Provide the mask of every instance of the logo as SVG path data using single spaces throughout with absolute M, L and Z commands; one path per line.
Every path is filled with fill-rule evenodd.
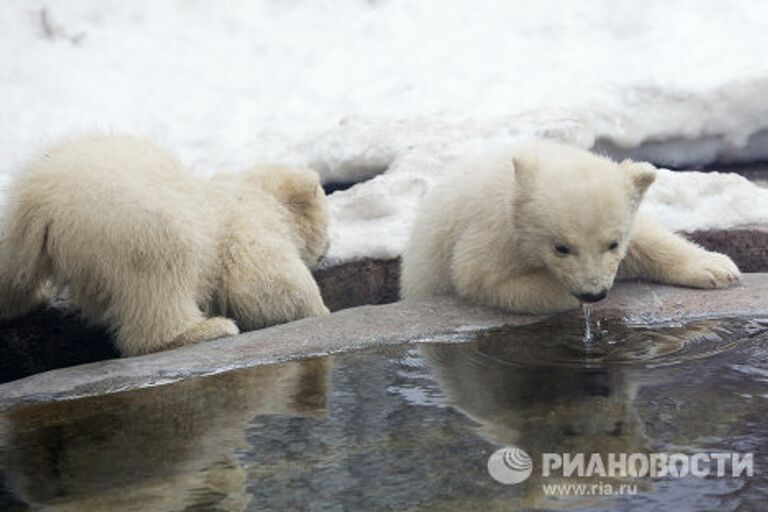
M 530 455 L 521 449 L 513 446 L 508 446 L 499 449 L 490 456 L 487 466 L 489 474 L 499 483 L 511 485 L 520 483 L 529 478 L 533 470 L 533 463 Z
M 616 479 L 636 478 L 682 478 L 689 475 L 701 478 L 717 477 L 722 478 L 735 478 L 754 477 L 754 453 L 721 452 L 677 453 L 553 453 L 546 452 L 541 454 L 540 473 L 541 478 L 576 478 L 576 483 L 564 483 L 542 484 L 542 490 L 547 496 L 568 495 L 594 496 L 636 494 L 638 489 L 637 483 L 617 483 Z M 487 469 L 491 477 L 499 483 L 511 485 L 526 481 L 533 473 L 534 465 L 531 457 L 526 451 L 514 446 L 507 446 L 494 451 L 487 461 Z

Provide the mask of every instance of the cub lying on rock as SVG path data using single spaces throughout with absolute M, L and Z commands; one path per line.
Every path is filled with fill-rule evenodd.
M 453 293 L 472 301 L 524 313 L 557 312 L 577 307 L 580 302 L 595 302 L 605 297 L 616 276 L 644 278 L 656 282 L 700 288 L 719 288 L 737 284 L 741 273 L 728 256 L 704 250 L 636 212 L 644 194 L 655 178 L 656 169 L 649 164 L 626 161 L 619 164 L 581 149 L 545 142 L 532 142 L 483 161 L 461 167 L 441 180 L 423 201 L 402 260 L 401 290 L 404 299 L 417 299 L 433 295 Z
M 233 176 L 221 175 L 206 182 L 191 175 L 173 158 L 151 143 L 134 137 L 102 135 L 67 139 L 47 150 L 19 175 L 9 193 L 0 243 L 0 319 L 24 314 L 48 300 L 54 286 L 68 289 L 71 300 L 87 321 L 106 325 L 114 332 L 116 343 L 123 355 L 136 355 L 236 334 L 239 328 L 249 330 L 306 317 L 329 313 L 309 269 L 324 253 L 328 247 L 326 199 L 315 171 L 276 166 L 257 167 Z

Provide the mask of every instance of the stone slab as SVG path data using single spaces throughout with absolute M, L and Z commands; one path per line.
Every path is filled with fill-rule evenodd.
M 506 325 L 522 325 L 541 320 L 542 316 L 514 315 L 470 305 L 453 298 L 438 298 L 429 301 L 403 302 L 380 306 L 365 306 L 344 310 L 325 317 L 307 319 L 229 338 L 140 357 L 116 359 L 51 371 L 0 385 L 0 409 L 38 402 L 70 399 L 125 391 L 275 362 L 361 348 L 430 340 L 456 340 L 470 337 L 477 332 Z M 724 290 L 697 290 L 635 282 L 619 283 L 606 300 L 594 306 L 595 316 L 623 316 L 635 321 L 659 322 L 710 317 L 739 316 L 758 318 L 768 317 L 768 274 L 746 274 L 743 286 Z

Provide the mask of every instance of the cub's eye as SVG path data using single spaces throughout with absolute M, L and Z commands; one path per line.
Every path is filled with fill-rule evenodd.
M 564 255 L 566 255 L 570 253 L 570 248 L 565 245 L 561 244 L 557 243 L 559 244 L 555 244 L 555 249 L 557 253 Z
M 619 245 L 617 241 L 613 241 L 609 244 L 608 249 L 611 251 L 615 251 L 618 247 Z

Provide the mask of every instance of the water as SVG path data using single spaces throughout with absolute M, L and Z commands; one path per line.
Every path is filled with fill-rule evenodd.
M 493 511 L 576 508 L 586 510 L 761 510 L 766 502 L 768 479 L 764 472 L 768 447 L 768 321 L 706 320 L 654 329 L 628 326 L 617 320 L 603 321 L 590 347 L 583 343 L 583 319 L 563 318 L 522 328 L 495 330 L 466 343 L 406 345 L 271 365 L 122 394 L 13 409 L 0 417 L 0 510 L 105 510 L 116 511 L 215 510 L 344 511 L 378 510 Z M 492 479 L 485 468 L 490 454 L 503 445 L 515 445 L 528 452 L 537 466 L 543 453 L 754 452 L 756 473 L 752 478 L 635 478 L 636 496 L 548 497 L 542 485 L 564 480 L 543 477 L 538 471 L 520 485 L 502 485 Z M 567 481 L 596 483 L 595 477 Z
M 584 303 L 582 306 L 585 323 L 584 342 L 585 344 L 589 344 L 594 341 L 594 337 L 592 329 L 592 321 L 591 316 L 592 310 L 592 306 L 588 304 Z

